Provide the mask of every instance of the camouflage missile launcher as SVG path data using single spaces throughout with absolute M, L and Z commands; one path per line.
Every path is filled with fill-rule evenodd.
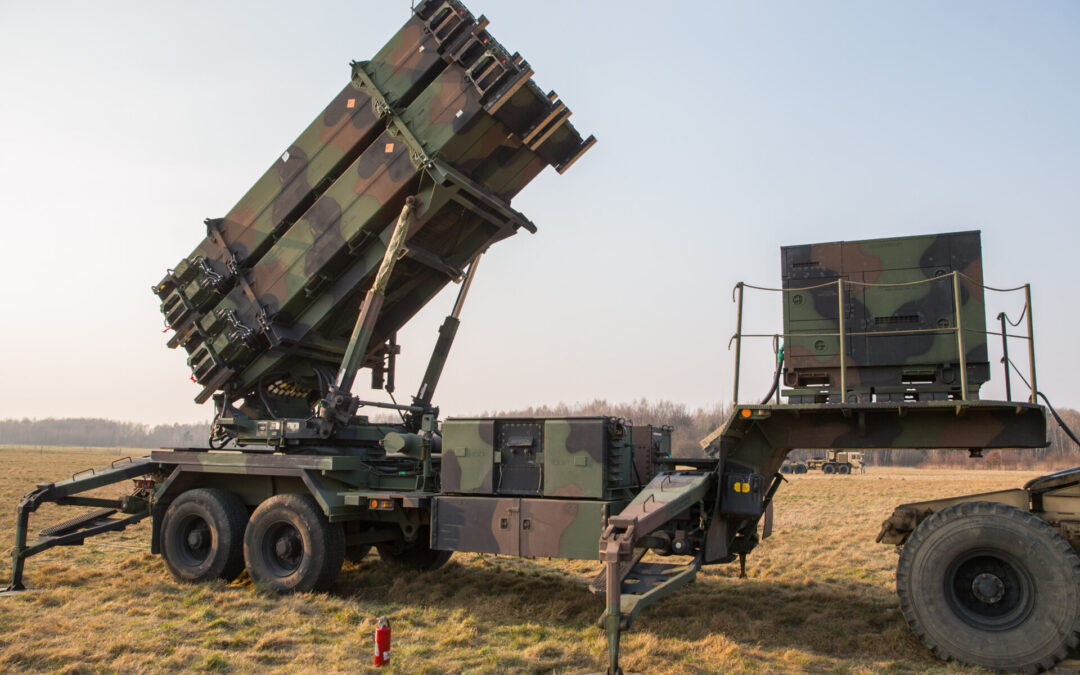
M 875 401 L 961 399 L 961 362 L 966 364 L 966 398 L 977 399 L 980 385 L 989 379 L 979 231 L 782 247 L 785 350 L 783 383 L 791 389 L 784 392 L 792 403 L 840 401 L 842 344 L 848 400 Z M 961 359 L 957 330 L 959 325 L 964 353 Z
M 407 195 L 419 198 L 396 270 L 360 364 L 372 370 L 374 389 L 393 382 L 397 330 L 450 281 L 458 281 L 472 261 L 492 244 L 533 225 L 508 202 L 548 164 L 563 172 L 593 144 L 594 138 L 583 139 L 568 121 L 570 111 L 554 92 L 543 93 L 533 81 L 529 63 L 502 47 L 486 29 L 487 19 L 474 17 L 458 1 L 422 1 L 406 24 L 370 61 L 353 63 L 350 82 L 223 218 L 206 220 L 207 238 L 154 287 L 167 323 L 175 332 L 168 345 L 185 349 L 195 381 L 204 387 L 195 400 L 203 402 L 219 391 L 268 417 L 300 416 L 309 413 L 340 364 L 366 291 L 370 288 Z
M 224 218 L 207 221 L 207 238 L 154 288 L 174 335 L 168 344 L 185 349 L 202 400 L 215 399 L 211 448 L 175 448 L 37 486 L 18 504 L 11 584 L 1 595 L 22 591 L 27 557 L 151 519 L 150 549 L 177 580 L 187 583 L 235 579 L 244 569 L 259 586 L 284 593 L 330 589 L 346 557 L 359 560 L 373 547 L 389 567 L 434 570 L 459 551 L 599 560 L 604 568 L 588 588 L 605 595 L 609 674 L 619 673 L 619 636 L 642 610 L 693 580 L 701 565 L 741 562 L 771 530 L 772 499 L 782 480 L 777 471 L 792 448 L 843 450 L 888 448 L 981 450 L 1046 446 L 1045 411 L 1034 402 L 974 400 L 985 364 L 977 234 L 791 248 L 785 315 L 792 399 L 811 402 L 735 407 L 723 425 L 702 441 L 703 456 L 672 458 L 670 428 L 631 424 L 612 417 L 440 420 L 432 398 L 458 327 L 460 310 L 484 250 L 530 224 L 508 201 L 548 164 L 563 172 L 592 145 L 571 127 L 564 103 L 535 87 L 527 62 L 503 49 L 486 30 L 487 23 L 454 0 L 424 0 L 394 38 L 370 62 L 354 63 L 350 83 Z M 358 370 L 371 369 L 373 386 L 393 392 L 398 329 L 450 280 L 462 284 L 411 404 L 364 402 L 351 393 Z M 30 541 L 30 515 L 45 503 L 95 509 L 47 528 Z M 1027 642 L 1063 613 L 1042 605 L 1016 642 Z M 132 478 L 132 493 L 112 500 L 87 493 Z M 360 411 L 371 406 L 400 412 L 402 422 L 376 423 Z M 1030 292 L 1026 293 L 1030 381 L 1036 389 Z M 895 517 L 896 532 L 914 524 L 905 512 Z M 966 348 L 950 353 L 947 335 L 965 340 Z M 952 279 L 952 296 L 936 291 L 940 278 Z M 940 577 L 927 582 L 931 595 L 941 593 Z M 948 300 L 961 304 L 949 324 Z M 738 340 L 733 400 L 738 401 Z M 918 327 L 879 334 L 877 327 Z M 656 562 L 648 553 L 678 561 Z

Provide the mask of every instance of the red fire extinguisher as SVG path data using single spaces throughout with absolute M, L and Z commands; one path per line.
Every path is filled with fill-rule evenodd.
M 375 643 L 374 666 L 382 666 L 388 664 L 390 660 L 391 646 L 391 630 L 389 622 L 386 617 L 379 617 L 377 620 L 377 628 L 375 632 Z

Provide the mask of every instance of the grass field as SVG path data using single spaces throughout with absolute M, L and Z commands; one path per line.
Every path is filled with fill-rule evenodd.
M 253 587 L 245 576 L 232 584 L 190 586 L 174 583 L 158 557 L 148 554 L 149 528 L 146 522 L 126 532 L 100 537 L 82 546 L 54 549 L 28 561 L 27 583 L 41 590 L 0 599 L 0 670 L 67 672 L 220 671 L 355 672 L 369 670 L 376 616 L 388 615 L 393 629 L 393 660 L 384 672 L 405 673 L 575 673 L 601 670 L 606 663 L 605 639 L 595 622 L 603 610 L 603 598 L 585 590 L 600 564 L 457 554 L 443 569 L 426 573 L 388 573 L 374 552 L 359 564 L 347 563 L 331 593 L 276 598 Z M 881 522 L 900 502 L 1019 486 L 1034 472 L 878 470 L 850 477 L 798 476 L 777 492 L 775 531 L 748 559 L 748 579 L 737 579 L 738 565 L 705 568 L 696 582 L 644 612 L 623 640 L 623 667 L 629 671 L 656 673 L 767 672 L 974 672 L 935 660 L 910 633 L 898 609 L 893 584 L 895 550 L 873 542 Z M 16 501 L 38 482 L 58 479 L 89 466 L 103 466 L 116 459 L 116 452 L 1 448 L 0 453 L 0 504 L 5 505 L 0 537 L 6 551 L 12 542 Z M 45 507 L 31 524 L 33 531 L 71 516 Z

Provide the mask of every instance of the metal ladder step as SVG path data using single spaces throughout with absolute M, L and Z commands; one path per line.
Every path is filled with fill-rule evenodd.
M 99 521 L 104 521 L 117 512 L 116 508 L 102 508 L 53 525 L 41 530 L 38 535 L 43 538 L 54 537 L 69 533 L 82 528 L 100 524 Z

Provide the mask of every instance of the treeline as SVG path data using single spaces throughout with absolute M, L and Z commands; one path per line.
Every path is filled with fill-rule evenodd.
M 156 448 L 161 447 L 206 447 L 209 423 L 197 424 L 149 425 L 100 419 L 49 419 L 40 420 L 22 419 L 0 420 L 0 444 L 17 445 Z M 617 416 L 639 424 L 668 425 L 674 427 L 672 449 L 675 456 L 699 456 L 701 451 L 698 442 L 722 424 L 731 408 L 721 404 L 692 409 L 681 403 L 641 399 L 625 403 L 614 403 L 601 399 L 593 401 L 481 413 L 480 417 Z M 953 466 L 965 468 L 1060 468 L 1080 464 L 1080 450 L 1051 418 L 1048 433 L 1051 442 L 1048 448 L 1029 450 L 987 450 L 981 460 L 970 460 L 965 451 L 880 450 L 866 452 L 867 464 L 881 466 Z M 1080 433 L 1080 412 L 1063 408 L 1060 412 L 1063 419 L 1075 432 Z M 796 450 L 792 457 L 805 458 L 811 452 Z
M 0 444 L 15 445 L 95 447 L 137 448 L 180 447 L 206 447 L 209 431 L 209 423 L 192 424 L 150 425 L 93 418 L 49 418 L 45 419 L 12 419 L 0 420 Z

